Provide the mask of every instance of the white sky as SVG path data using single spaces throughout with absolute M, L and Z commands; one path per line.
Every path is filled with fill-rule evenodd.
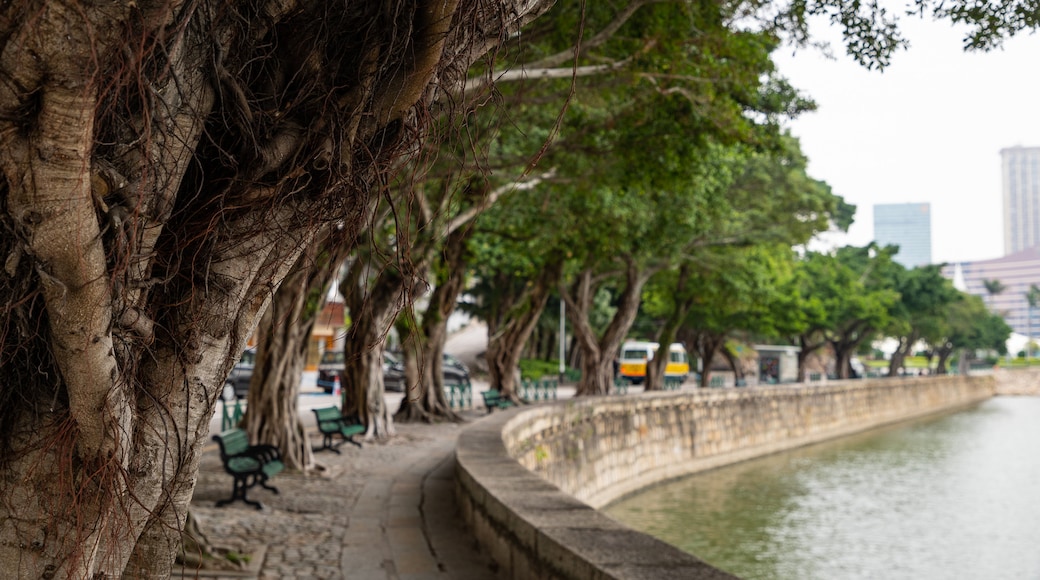
M 793 134 L 798 137 L 809 160 L 809 174 L 830 184 L 834 192 L 857 206 L 856 221 L 846 236 L 827 237 L 833 243 L 863 245 L 873 239 L 873 204 L 882 203 L 931 202 L 932 223 L 932 255 L 935 262 L 973 261 L 1003 256 L 1003 224 L 999 149 L 1017 145 L 1040 147 L 1040 37 L 1026 35 L 1006 41 L 1004 49 L 988 53 L 966 53 L 961 49 L 963 35 L 949 23 L 909 18 L 902 27 L 912 46 L 894 57 L 892 65 L 883 72 L 869 71 L 850 60 L 837 40 L 832 45 L 837 60 L 829 60 L 815 49 L 780 48 L 774 56 L 780 72 L 796 87 L 815 100 L 819 109 L 788 124 Z M 816 32 L 834 34 L 821 26 Z

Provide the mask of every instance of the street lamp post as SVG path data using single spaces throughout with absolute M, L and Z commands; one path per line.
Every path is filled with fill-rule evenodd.
M 565 376 L 565 355 L 566 351 L 565 344 L 565 302 L 561 296 L 560 305 L 560 316 L 559 339 L 559 384 L 563 384 Z

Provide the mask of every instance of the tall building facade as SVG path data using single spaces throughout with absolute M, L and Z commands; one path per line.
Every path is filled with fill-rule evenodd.
M 1006 256 L 1040 245 L 1040 147 L 1016 147 L 1001 149 L 1004 229 L 1004 250 Z
M 962 290 L 982 298 L 992 312 L 1001 315 L 1013 330 L 1024 335 L 1040 336 L 1040 309 L 1030 309 L 1026 297 L 1032 284 L 1040 285 L 1040 247 L 1033 247 L 998 259 L 951 264 L 944 267 L 943 274 L 957 285 L 963 284 Z M 1004 288 L 998 293 L 990 294 L 984 284 L 990 280 L 999 280 Z
M 895 245 L 900 248 L 895 257 L 895 261 L 908 268 L 931 264 L 932 258 L 930 203 L 903 203 L 901 204 L 879 204 L 873 206 L 874 232 L 874 239 L 880 246 Z

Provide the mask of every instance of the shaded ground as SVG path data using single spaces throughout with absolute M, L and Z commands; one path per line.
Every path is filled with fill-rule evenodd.
M 341 447 L 341 456 L 326 451 L 317 455 L 325 469 L 320 475 L 280 474 L 271 482 L 282 491 L 278 496 L 260 488 L 251 489 L 248 495 L 266 506 L 261 512 L 241 502 L 217 509 L 214 503 L 231 495 L 231 477 L 223 471 L 215 445 L 208 448 L 203 458 L 192 508 L 210 541 L 243 553 L 255 553 L 258 548 L 267 548 L 259 555 L 258 578 L 337 579 L 409 579 L 446 578 L 475 579 L 496 578 L 490 562 L 477 551 L 457 515 L 452 487 L 454 445 L 461 427 L 453 424 L 426 425 L 398 425 L 399 435 L 385 442 L 365 443 L 363 450 L 349 444 Z M 193 569 L 182 577 L 202 576 Z M 472 417 L 479 417 L 483 410 L 466 412 Z M 311 440 L 316 446 L 321 441 L 316 437 Z

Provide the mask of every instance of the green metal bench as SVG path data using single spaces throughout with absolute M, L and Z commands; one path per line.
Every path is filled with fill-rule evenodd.
M 614 387 L 614 393 L 621 395 L 627 395 L 631 383 L 627 379 L 620 377 L 615 378 L 613 383 Z
M 511 407 L 514 403 L 509 399 L 501 396 L 500 392 L 496 390 L 482 391 L 483 400 L 489 414 L 495 409 L 505 409 Z
M 268 479 L 284 470 L 285 466 L 276 447 L 269 445 L 250 445 L 247 432 L 242 429 L 234 428 L 213 436 L 213 440 L 218 443 L 222 462 L 226 472 L 234 477 L 232 496 L 228 499 L 219 501 L 215 504 L 220 507 L 239 500 L 258 509 L 264 508 L 260 502 L 247 499 L 246 494 L 251 487 L 258 485 L 276 494 L 280 493 L 278 489 L 268 484 Z
M 683 382 L 683 378 L 678 376 L 664 376 L 664 390 L 674 391 L 675 390 L 680 390 Z
M 355 440 L 356 436 L 364 433 L 366 429 L 357 416 L 344 416 L 338 407 L 329 407 L 312 409 L 316 417 L 317 426 L 323 437 L 322 446 L 314 451 L 330 450 L 338 454 L 340 453 L 338 447 L 345 442 L 349 442 L 361 448 L 362 444 Z M 338 437 L 342 440 L 333 445 L 334 439 Z

